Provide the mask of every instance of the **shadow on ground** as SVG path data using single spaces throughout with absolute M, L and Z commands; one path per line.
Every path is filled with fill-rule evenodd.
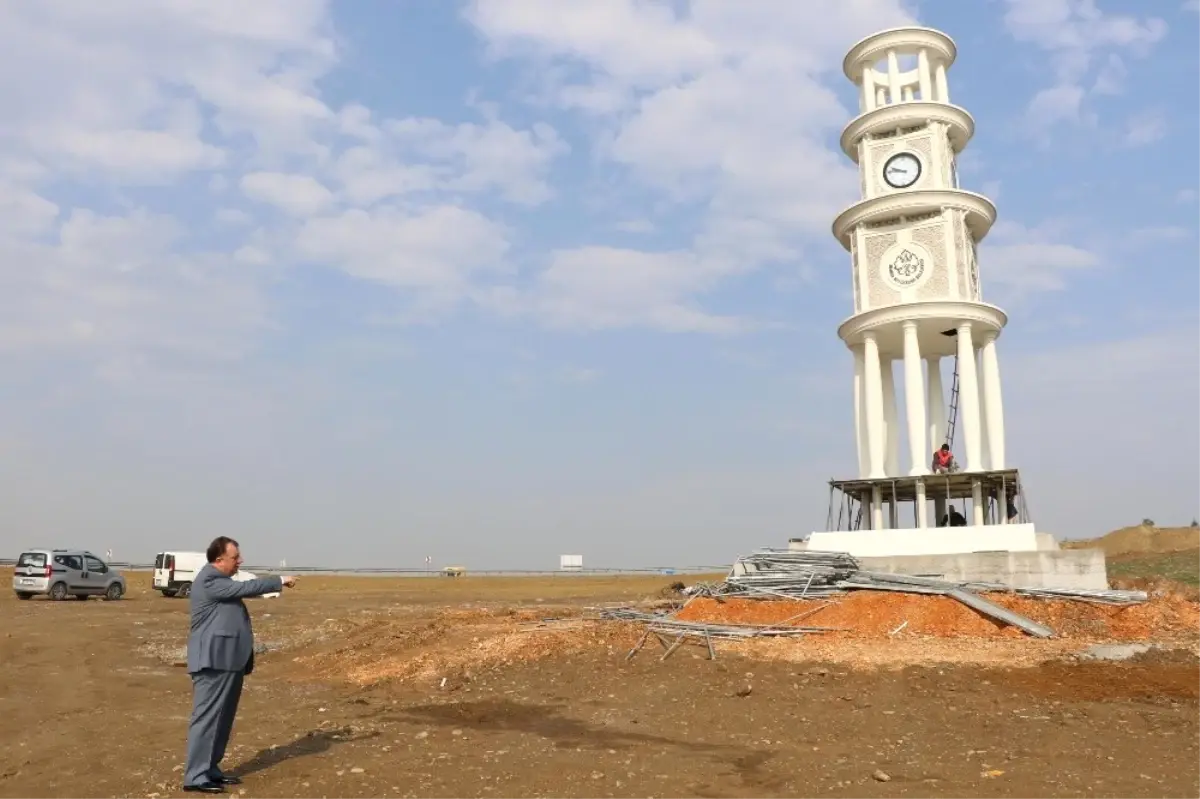
M 553 741 L 557 747 L 619 750 L 645 746 L 674 747 L 687 751 L 709 755 L 732 769 L 732 774 L 748 785 L 768 789 L 781 781 L 763 772 L 763 768 L 775 756 L 774 752 L 758 750 L 732 744 L 714 744 L 670 738 L 652 734 L 597 727 L 561 714 L 558 707 L 551 705 L 528 705 L 500 699 L 471 702 L 419 705 L 405 708 L 401 717 L 407 721 L 493 732 L 506 731 L 537 735 Z
M 338 744 L 370 739 L 379 736 L 378 732 L 374 732 L 355 734 L 349 727 L 336 730 L 319 730 L 311 731 L 287 745 L 264 748 L 233 772 L 242 777 L 269 769 L 283 762 L 294 759 L 323 753 Z

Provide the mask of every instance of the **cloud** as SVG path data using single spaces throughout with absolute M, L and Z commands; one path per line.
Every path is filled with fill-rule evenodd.
M 310 219 L 297 232 L 293 250 L 298 257 L 310 262 L 332 266 L 360 279 L 414 293 L 419 298 L 423 312 L 451 307 L 465 296 L 477 276 L 504 273 L 508 268 L 506 257 L 509 245 L 504 228 L 474 211 L 451 205 L 442 205 L 412 213 L 393 206 L 380 206 L 371 210 L 352 209 L 335 216 Z
M 829 141 L 857 112 L 843 105 L 833 87 L 845 81 L 838 68 L 848 45 L 879 28 L 913 21 L 904 4 L 892 0 L 783 4 L 694 1 L 685 7 L 618 0 L 569 3 L 475 0 L 465 15 L 486 41 L 493 57 L 513 60 L 536 76 L 538 101 L 585 113 L 598 166 L 625 174 L 673 207 L 700 210 L 689 251 L 668 254 L 587 246 L 554 255 L 534 289 L 538 295 L 523 302 L 551 324 L 607 327 L 626 325 L 728 331 L 734 322 L 700 310 L 699 295 L 729 278 L 774 264 L 793 263 L 834 248 L 827 225 L 840 208 L 856 199 L 856 169 Z M 636 281 L 625 277 L 629 264 L 641 264 L 649 271 Z M 602 281 L 599 303 L 591 294 Z M 629 207 L 614 212 L 627 221 Z M 618 276 L 601 279 L 606 269 Z M 624 194 L 613 203 L 628 203 Z
M 275 206 L 294 216 L 305 217 L 313 215 L 329 207 L 333 200 L 333 195 L 327 188 L 314 178 L 308 175 L 288 174 L 273 172 L 252 172 L 241 177 L 240 186 L 244 194 L 251 199 Z
M 507 228 L 463 202 L 498 199 L 529 207 L 553 197 L 547 176 L 554 160 L 570 149 L 549 124 L 513 127 L 484 105 L 474 107 L 483 120 L 448 123 L 425 117 L 384 117 L 354 102 L 337 108 L 322 95 L 321 80 L 339 63 L 339 43 L 324 0 L 264 0 L 250 9 L 226 0 L 205 3 L 122 0 L 80 8 L 63 0 L 0 8 L 0 146 L 0 252 L 11 254 L 0 266 L 11 351 L 52 346 L 108 347 L 104 357 L 128 359 L 175 342 L 196 350 L 211 333 L 215 350 L 253 351 L 271 281 L 296 260 L 340 270 L 347 276 L 383 285 L 418 303 L 418 316 L 453 307 L 471 288 L 472 280 L 507 270 Z M 227 314 L 227 329 L 199 323 L 180 338 L 152 326 Z M 191 233 L 203 228 L 215 234 L 209 243 Z M 153 193 L 122 194 L 150 186 Z
M 220 171 L 240 173 L 248 159 L 272 160 L 296 152 L 313 152 L 314 121 L 324 115 L 314 82 L 336 59 L 323 1 L 265 0 L 249 8 L 227 0 L 206 3 L 117 1 L 82 6 L 60 0 L 0 6 L 0 146 L 7 154 L 0 166 L 0 192 L 5 206 L 0 223 L 0 337 L 6 357 L 89 355 L 84 373 L 104 381 L 130 374 L 135 363 L 141 376 L 242 357 L 271 324 L 260 277 L 237 267 L 233 245 L 204 242 L 191 215 L 211 196 L 187 184 L 193 173 L 210 173 L 215 189 L 226 181 Z M 221 218 L 251 229 L 244 211 L 226 207 Z M 154 187 L 131 195 L 126 187 Z
M 1085 100 L 1089 92 L 1084 86 L 1088 75 L 1094 72 L 1098 60 L 1102 64 L 1092 83 L 1091 93 L 1116 94 L 1122 91 L 1127 70 L 1122 55 L 1145 56 L 1166 36 L 1166 22 L 1157 17 L 1140 18 L 1132 15 L 1105 13 L 1097 8 L 1094 0 L 1008 0 L 1004 20 L 1006 28 L 1017 41 L 1035 45 L 1049 55 L 1053 84 L 1035 93 L 1026 111 L 1036 136 L 1044 136 L 1047 130 L 1060 123 L 1094 123 L 1095 118 L 1085 111 Z
M 1162 112 L 1144 112 L 1128 120 L 1124 137 L 1125 145 L 1132 147 L 1142 147 L 1160 140 L 1166 136 L 1167 130 L 1167 122 Z
M 1163 523 L 1186 523 L 1196 511 L 1197 462 L 1194 448 L 1198 435 L 1196 407 L 1200 404 L 1200 373 L 1194 368 L 1200 357 L 1195 315 L 1187 323 L 1118 338 L 1001 356 L 1011 463 L 1021 469 L 1040 528 L 1062 537 L 1093 536 L 1149 516 Z
M 1094 269 L 1100 265 L 1100 259 L 1092 250 L 1064 241 L 1065 236 L 1061 226 L 1049 224 L 1036 228 L 1029 228 L 1018 223 L 999 221 L 980 247 L 981 279 L 985 287 L 997 289 L 1000 295 L 1013 299 L 1032 292 L 1058 291 L 1065 288 L 1069 277 L 1072 273 Z
M 684 300 L 713 286 L 717 278 L 728 270 L 722 263 L 705 263 L 689 251 L 652 252 L 604 246 L 592 246 L 552 252 L 547 268 L 539 274 L 529 291 L 521 294 L 507 289 L 487 294 L 481 301 L 503 314 L 532 316 L 555 328 L 606 329 L 624 327 L 640 327 L 676 332 L 731 333 L 743 326 L 743 321 L 733 317 L 713 315 Z
M 188 247 L 183 226 L 173 217 L 138 208 L 124 215 L 101 215 L 86 209 L 74 209 L 66 217 L 52 216 L 47 205 L 31 202 L 24 220 L 0 230 L 0 263 L 21 264 L 22 269 L 0 269 L 0 291 L 6 312 L 0 316 L 0 353 L 12 356 L 44 355 L 79 349 L 92 353 L 96 377 L 119 362 L 153 362 L 160 366 L 225 361 L 247 350 L 247 333 L 270 324 L 261 294 L 235 270 L 229 257 Z
M 5 5 L 0 11 L 0 101 L 6 110 L 0 133 L 5 144 L 28 153 L 54 169 L 130 183 L 167 182 L 183 172 L 217 167 L 226 159 L 222 149 L 202 140 L 202 104 L 216 109 L 215 121 L 226 134 L 248 133 L 267 148 L 307 144 L 309 122 L 327 113 L 315 94 L 314 79 L 334 61 L 334 45 L 325 30 L 325 4 L 316 0 L 265 0 L 250 11 L 230 0 L 207 3 L 149 3 L 121 0 L 82 9 L 65 0 L 49 0 L 31 5 Z

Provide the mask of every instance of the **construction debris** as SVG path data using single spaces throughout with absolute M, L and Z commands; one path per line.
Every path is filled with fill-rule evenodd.
M 690 594 L 718 597 L 758 595 L 797 599 L 833 595 L 849 590 L 896 590 L 914 593 L 947 594 L 958 588 L 976 592 L 1011 592 L 1025 595 L 1071 599 L 1121 605 L 1145 602 L 1149 595 L 1143 591 L 1052 588 L 1017 588 L 998 583 L 969 582 L 959 583 L 940 579 L 862 570 L 856 559 L 845 553 L 775 549 L 763 549 L 737 559 L 724 583 L 697 586 Z
M 763 549 L 739 558 L 723 583 L 694 585 L 684 590 L 689 603 L 701 596 L 720 602 L 730 598 L 800 600 L 830 598 L 853 591 L 887 591 L 948 597 L 998 622 L 1012 626 L 1040 639 L 1054 637 L 1053 629 L 985 598 L 979 593 L 1011 593 L 1034 597 L 1075 600 L 1112 605 L 1131 605 L 1148 601 L 1146 591 L 1082 590 L 1059 588 L 1021 588 L 989 583 L 958 583 L 935 578 L 866 571 L 848 553 Z M 716 624 L 679 620 L 674 613 L 649 614 L 626 609 L 604 609 L 597 618 L 639 622 L 647 625 L 646 633 L 626 658 L 632 658 L 653 634 L 669 655 L 688 638 L 704 641 L 715 659 L 712 640 L 791 636 L 846 630 L 846 628 L 799 626 L 795 622 L 830 605 L 831 601 L 775 624 Z M 668 645 L 667 636 L 676 639 Z

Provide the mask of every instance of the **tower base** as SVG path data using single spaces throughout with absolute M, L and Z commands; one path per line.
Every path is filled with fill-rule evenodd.
M 1019 473 L 1015 469 L 831 481 L 828 529 L 789 542 L 789 549 L 847 553 L 857 559 L 864 570 L 918 576 L 934 576 L 953 582 L 997 583 L 1013 587 L 1032 588 L 1108 589 L 1105 556 L 1102 550 L 1061 550 L 1053 535 L 1037 532 L 1029 517 Z M 963 510 L 960 526 L 936 526 L 939 519 L 955 506 Z M 912 521 L 908 526 L 901 523 L 905 516 Z
M 980 526 L 827 531 L 813 532 L 805 541 L 804 548 L 822 551 L 844 552 L 858 558 L 873 557 L 944 555 L 986 552 L 1020 552 L 1057 551 L 1059 547 L 1052 535 L 1036 533 L 1033 523 Z
M 1110 587 L 1107 578 L 1105 553 L 1099 549 L 1078 549 L 1062 550 L 1055 548 L 1031 551 L 985 552 L 981 551 L 946 554 L 876 556 L 856 557 L 863 570 L 912 576 L 931 577 L 951 582 L 1000 584 L 1014 588 L 1053 588 L 1079 590 L 1105 590 Z M 811 548 L 807 541 L 791 541 L 788 549 L 801 550 Z M 1054 540 L 1049 534 L 1040 533 L 1036 535 Z

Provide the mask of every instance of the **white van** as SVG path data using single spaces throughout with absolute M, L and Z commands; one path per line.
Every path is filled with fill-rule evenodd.
M 196 574 L 207 562 L 206 554 L 202 552 L 180 551 L 166 551 L 156 555 L 154 567 L 153 588 L 162 592 L 164 596 L 188 597 Z
M 188 597 L 197 572 L 207 564 L 206 553 L 198 552 L 169 551 L 156 554 L 153 582 L 153 588 L 162 592 L 164 596 Z M 254 573 L 240 570 L 231 578 L 238 582 L 257 578 Z M 276 598 L 281 595 L 277 592 L 261 595 L 265 598 Z

